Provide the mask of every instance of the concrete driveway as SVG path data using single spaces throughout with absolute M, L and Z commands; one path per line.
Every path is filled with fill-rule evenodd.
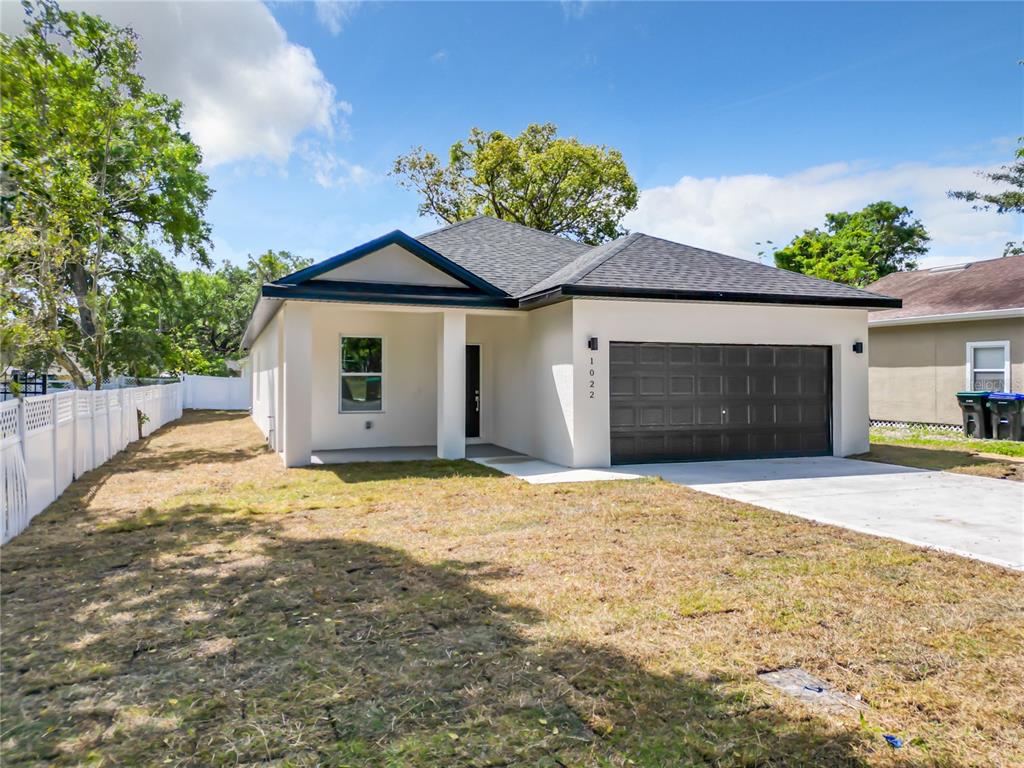
M 701 491 L 825 523 L 945 551 L 1024 571 L 1024 483 L 832 457 L 813 458 L 637 465 L 616 467 L 630 473 L 657 476 Z

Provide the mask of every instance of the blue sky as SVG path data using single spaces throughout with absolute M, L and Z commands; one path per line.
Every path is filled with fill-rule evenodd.
M 944 198 L 949 186 L 977 185 L 973 170 L 1009 161 L 1023 122 L 1024 5 L 1017 3 L 341 3 L 87 3 L 85 7 L 135 27 L 141 33 L 144 70 L 151 84 L 181 98 L 195 138 L 204 146 L 216 195 L 210 208 L 218 257 L 237 259 L 272 246 L 323 258 L 397 226 L 415 234 L 435 225 L 416 216 L 417 199 L 386 175 L 393 158 L 416 144 L 441 153 L 472 126 L 517 132 L 530 122 L 554 121 L 564 133 L 620 149 L 642 191 L 640 209 L 626 220 L 631 228 L 754 258 L 757 239 L 787 240 L 804 228 L 820 224 L 824 212 L 885 198 L 911 205 L 936 237 L 928 264 L 999 256 L 1004 241 L 1020 234 L 1020 220 L 977 213 Z

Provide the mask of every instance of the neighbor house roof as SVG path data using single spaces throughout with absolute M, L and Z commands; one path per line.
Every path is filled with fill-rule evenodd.
M 979 319 L 991 317 L 1024 315 L 1024 254 L 975 262 L 913 271 L 892 273 L 871 284 L 867 289 L 900 298 L 904 302 L 902 307 L 871 312 L 869 320 L 870 324 L 884 324 L 914 320 L 919 322 Z
M 242 344 L 250 345 L 283 300 L 354 301 L 524 309 L 576 296 L 824 305 L 869 308 L 899 307 L 899 299 L 638 233 L 634 233 L 594 247 L 514 223 L 480 215 L 413 238 L 398 230 L 262 287 L 262 297 L 255 310 Z M 466 288 L 359 283 L 315 278 L 391 244 L 396 244 L 436 268 L 460 280 Z

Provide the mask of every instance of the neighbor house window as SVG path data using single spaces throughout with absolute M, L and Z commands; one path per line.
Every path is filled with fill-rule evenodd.
M 340 359 L 340 389 L 339 412 L 382 411 L 383 371 L 382 339 L 378 337 L 343 337 L 341 338 Z
M 1011 386 L 1010 377 L 1010 350 L 1008 341 L 999 341 L 995 342 L 970 342 L 966 344 L 967 388 L 974 391 L 1009 391 Z

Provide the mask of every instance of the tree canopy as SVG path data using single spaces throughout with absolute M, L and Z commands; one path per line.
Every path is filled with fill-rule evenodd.
M 244 267 L 226 263 L 213 273 L 198 269 L 180 273 L 181 290 L 168 305 L 161 330 L 169 340 L 168 353 L 164 360 L 165 369 L 176 372 L 222 375 L 227 374 L 226 361 L 240 356 L 242 338 L 262 285 L 309 265 L 312 261 L 284 251 L 269 250 L 257 257 L 250 257 Z
M 555 124 L 530 124 L 521 134 L 513 137 L 499 131 L 486 132 L 474 127 L 466 139 L 455 142 L 450 148 L 447 166 L 436 155 L 419 147 L 395 160 L 392 171 L 404 188 L 415 190 L 421 197 L 419 212 L 450 224 L 482 213 L 595 245 L 626 233 L 620 220 L 637 205 L 638 190 L 619 151 L 607 147 L 583 144 L 575 138 L 558 137 Z
M 978 175 L 1004 188 L 998 191 L 984 192 L 961 190 L 947 192 L 949 197 L 972 203 L 975 210 L 994 210 L 1001 214 L 1010 213 L 1019 215 L 1024 213 L 1024 137 L 1020 137 L 1018 141 L 1019 145 L 1015 152 L 1015 158 L 1013 164 L 1001 166 L 997 171 L 979 171 Z M 1024 242 L 1012 241 L 1005 244 L 1004 255 L 1018 255 L 1024 253 Z
M 83 387 L 90 371 L 98 386 L 108 369 L 115 324 L 134 312 L 123 298 L 170 274 L 164 250 L 186 255 L 206 265 L 209 230 L 204 211 L 211 194 L 206 175 L 200 170 L 201 152 L 181 127 L 181 104 L 146 89 L 138 70 L 139 52 L 135 34 L 93 15 L 63 10 L 54 0 L 24 3 L 28 21 L 22 36 L 0 36 L 0 161 L 3 167 L 0 200 L 0 257 L 6 277 L 0 298 L 5 340 L 15 344 L 15 358 L 55 360 Z
M 789 244 L 774 253 L 775 265 L 784 269 L 855 286 L 864 286 L 892 272 L 914 269 L 917 265 L 916 257 L 927 252 L 928 233 L 920 221 L 912 217 L 912 210 L 887 201 L 878 201 L 854 213 L 840 212 L 826 214 L 825 230 L 816 228 L 806 230 Z

